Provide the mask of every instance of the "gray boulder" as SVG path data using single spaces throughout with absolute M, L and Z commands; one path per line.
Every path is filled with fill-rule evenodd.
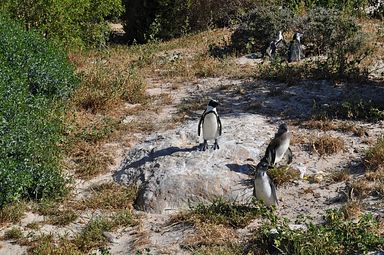
M 247 164 L 255 164 L 273 134 L 273 126 L 269 127 L 264 117 L 257 115 L 242 115 L 242 117 L 222 117 L 223 134 L 219 141 L 221 149 L 214 151 L 210 149 L 204 152 L 199 150 L 199 137 L 197 137 L 197 121 L 187 123 L 175 130 L 169 130 L 161 134 L 152 135 L 147 140 L 131 149 L 120 167 L 114 175 L 115 180 L 126 185 L 135 185 L 140 189 L 135 203 L 136 209 L 154 213 L 170 213 L 176 210 L 187 209 L 199 203 L 209 203 L 221 196 L 227 200 L 242 203 L 249 203 L 252 197 L 252 174 Z M 267 125 L 266 129 L 260 127 Z M 267 134 L 266 130 L 271 129 Z

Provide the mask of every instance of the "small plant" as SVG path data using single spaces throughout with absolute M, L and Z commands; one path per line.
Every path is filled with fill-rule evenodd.
M 30 223 L 29 223 L 25 226 L 28 228 L 34 230 L 38 230 L 40 227 L 40 223 L 38 222 L 32 222 Z
M 72 241 L 67 236 L 61 237 L 57 239 L 54 238 L 53 234 L 43 234 L 33 238 L 30 242 L 30 246 L 28 250 L 30 254 L 37 255 L 47 255 L 51 254 L 70 255 L 83 255 L 84 253 L 80 251 Z
M 271 179 L 272 179 L 274 184 L 277 186 L 281 186 L 285 184 L 293 181 L 299 179 L 300 173 L 300 172 L 296 170 L 286 166 L 278 166 L 280 167 L 275 167 L 271 169 L 268 170 L 268 174 Z
M 8 240 L 11 239 L 15 240 L 19 239 L 23 237 L 23 233 L 21 229 L 17 227 L 13 227 L 12 229 L 5 231 L 4 235 L 4 239 Z
M 22 202 L 18 202 L 18 203 L 9 204 L 0 209 L 0 225 L 4 223 L 16 223 L 21 220 L 21 219 L 24 215 L 27 209 L 27 207 L 26 203 Z
M 363 178 L 356 180 L 355 180 L 350 184 L 351 196 L 355 196 L 360 199 L 366 198 L 367 197 L 371 195 L 374 189 L 374 185 L 365 178 L 363 176 Z
M 364 163 L 367 169 L 370 170 L 376 171 L 380 170 L 384 170 L 384 136 L 380 137 L 379 137 L 375 145 L 369 149 L 365 156 Z
M 339 137 L 333 137 L 328 135 L 324 135 L 315 139 L 312 143 L 312 149 L 321 156 L 326 155 L 331 155 L 339 152 L 344 150 L 345 144 L 344 146 L 344 141 Z
M 105 183 L 100 185 L 91 187 L 89 190 L 90 194 L 89 198 L 85 199 L 82 203 L 86 208 L 108 210 L 120 210 L 131 209 L 133 201 L 136 197 L 136 188 L 128 188 L 115 183 Z
M 191 250 L 193 253 L 191 254 L 198 255 L 218 255 L 216 254 L 225 255 L 239 255 L 244 254 L 243 251 L 243 247 L 241 247 L 241 245 L 226 243 L 228 244 L 220 245 L 203 245 L 196 248 L 192 248 Z
M 74 241 L 76 245 L 81 251 L 85 252 L 89 251 L 94 248 L 104 246 L 107 244 L 107 240 L 103 233 L 105 231 L 109 231 L 114 227 L 110 220 L 103 218 L 97 218 L 90 221 L 86 226 L 76 237 Z
M 332 174 L 330 178 L 335 182 L 340 182 L 349 180 L 351 178 L 350 171 L 347 169 L 343 169 L 345 170 L 337 171 L 333 173 Z
M 33 210 L 37 213 L 44 216 L 48 216 L 48 218 L 47 222 L 50 224 L 61 226 L 65 226 L 75 221 L 78 217 L 78 215 L 74 210 L 70 209 L 59 209 L 60 204 L 56 201 L 50 200 L 42 200 L 34 206 Z
M 173 221 L 183 221 L 188 222 L 194 224 L 200 222 L 215 224 L 220 224 L 234 228 L 238 228 L 245 227 L 248 223 L 254 219 L 259 217 L 266 209 L 261 205 L 255 203 L 255 207 L 250 207 L 243 205 L 239 205 L 233 202 L 227 202 L 221 199 L 216 199 L 212 204 L 208 205 L 200 204 L 192 208 L 190 212 L 184 213 L 174 218 Z
M 344 204 L 340 210 L 341 210 L 344 215 L 346 219 L 350 220 L 351 219 L 358 219 L 359 215 L 360 217 L 362 213 L 362 206 L 363 208 L 362 202 L 358 200 L 353 200 L 355 201 L 349 201 L 345 204 Z
M 58 210 L 52 215 L 50 215 L 48 222 L 51 224 L 61 226 L 65 226 L 77 220 L 78 216 L 78 214 L 74 211 L 70 209 L 65 209 L 67 210 Z

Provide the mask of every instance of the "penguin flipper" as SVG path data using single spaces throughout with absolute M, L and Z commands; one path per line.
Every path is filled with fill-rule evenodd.
M 266 150 L 265 157 L 267 160 L 270 166 L 273 166 L 275 163 L 276 152 L 275 147 L 272 142 L 267 148 Z
M 222 132 L 222 126 L 220 118 L 217 114 L 216 116 L 217 116 L 218 127 L 219 131 L 219 135 L 221 136 Z
M 206 111 L 205 109 L 204 111 L 200 118 L 198 125 L 198 136 L 200 136 L 201 130 L 201 125 L 203 124 Z
M 278 201 L 276 192 L 276 188 L 272 180 L 269 178 L 269 183 L 270 185 L 273 198 L 276 202 L 276 205 L 278 205 Z
M 293 159 L 293 155 L 291 150 L 288 146 L 287 154 L 288 158 L 288 164 L 291 164 Z

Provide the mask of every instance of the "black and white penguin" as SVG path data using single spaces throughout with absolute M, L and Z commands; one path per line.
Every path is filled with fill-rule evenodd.
M 208 140 L 214 140 L 214 144 L 213 148 L 214 150 L 219 149 L 218 140 L 217 142 L 218 137 L 222 134 L 222 126 L 219 115 L 218 114 L 216 108 L 219 104 L 218 102 L 214 100 L 210 100 L 205 111 L 203 113 L 200 119 L 198 126 L 198 136 L 200 136 L 201 132 L 201 127 L 204 141 L 202 150 L 204 151 L 209 148 L 208 147 Z
M 283 37 L 282 31 L 279 31 L 279 33 L 276 39 L 271 41 L 268 46 L 266 50 L 266 54 L 271 58 L 274 58 L 276 54 L 277 47 L 282 43 L 284 38 Z
M 288 159 L 288 163 L 289 165 L 292 161 L 292 152 L 290 148 L 289 149 L 290 143 L 291 133 L 289 132 L 288 127 L 286 123 L 282 123 L 279 127 L 277 132 L 274 137 L 269 144 L 266 150 L 264 158 L 269 164 L 271 166 L 273 166 L 284 158 L 285 153 L 287 153 Z
M 273 206 L 271 205 L 277 206 L 278 204 L 278 200 L 277 198 L 275 185 L 268 175 L 267 172 L 269 166 L 268 162 L 264 159 L 262 159 L 260 163 L 257 166 L 256 171 L 256 175 L 254 181 L 254 188 L 253 193 L 256 198 L 257 199 L 263 201 L 266 206 Z
M 304 56 L 302 49 L 301 40 L 301 36 L 302 38 L 303 34 L 298 32 L 295 32 L 292 40 L 289 45 L 288 52 L 288 61 L 291 62 L 300 61 Z

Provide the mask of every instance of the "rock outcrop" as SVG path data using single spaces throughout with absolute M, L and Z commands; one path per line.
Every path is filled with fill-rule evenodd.
M 153 135 L 144 142 L 133 148 L 128 154 L 125 160 L 115 175 L 116 180 L 127 185 L 136 185 L 140 188 L 136 203 L 137 208 L 148 212 L 159 213 L 171 212 L 184 208 L 188 208 L 202 202 L 212 202 L 215 198 L 222 197 L 230 201 L 236 201 L 240 203 L 246 203 L 250 201 L 252 196 L 252 174 L 247 163 L 256 164 L 263 153 L 267 144 L 275 131 L 275 126 L 268 124 L 263 116 L 249 114 L 230 117 L 222 117 L 223 129 L 223 134 L 219 141 L 220 149 L 215 151 L 211 149 L 204 152 L 199 150 L 199 137 L 197 137 L 197 122 L 189 122 L 175 130 L 170 130 L 160 135 Z

